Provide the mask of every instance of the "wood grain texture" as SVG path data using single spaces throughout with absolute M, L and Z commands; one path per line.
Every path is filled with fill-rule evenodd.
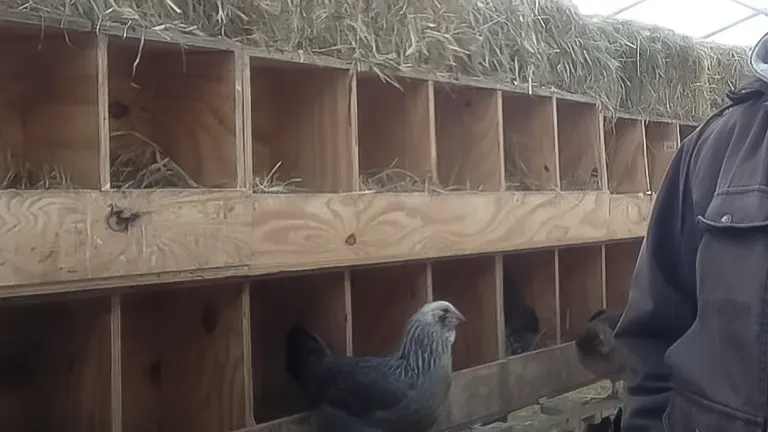
M 501 357 L 498 348 L 498 324 L 502 317 L 498 314 L 497 305 L 496 261 L 494 255 L 458 258 L 436 261 L 432 263 L 433 296 L 435 300 L 445 300 L 450 302 L 465 316 L 466 321 L 458 326 L 456 340 L 453 347 L 453 370 L 460 370 L 495 361 Z
M 241 284 L 232 284 L 150 292 L 125 296 L 123 300 L 122 366 L 123 370 L 123 432 L 175 431 L 226 432 L 249 425 L 245 378 L 244 332 L 242 319 L 243 303 L 243 290 Z
M 262 64 L 254 61 L 250 70 L 250 94 L 245 97 L 250 109 L 253 175 L 262 182 L 277 165 L 278 181 L 300 179 L 296 186 L 316 193 L 330 193 L 351 192 L 357 189 L 357 111 L 356 78 L 348 70 L 301 67 L 288 68 Z
M 77 301 L 53 302 L 0 307 L 0 345 L 0 415 L 3 431 L 20 432 L 32 430 L 55 430 L 65 432 L 98 432 L 111 430 L 111 406 L 110 303 L 109 298 L 91 298 Z
M 575 102 L 557 98 L 557 123 L 559 162 L 560 168 L 560 186 L 562 190 L 603 190 L 603 185 L 601 181 L 604 175 L 601 144 L 600 116 L 596 105 L 579 102 Z
M 238 186 L 238 150 L 237 117 L 240 109 L 236 104 L 237 94 L 235 53 L 224 51 L 183 50 L 176 45 L 111 38 L 108 45 L 108 87 L 110 103 L 120 102 L 129 109 L 124 116 L 110 116 L 111 152 L 149 145 L 146 139 L 158 146 L 198 184 L 211 188 L 230 188 Z
M 544 346 L 548 346 L 558 343 L 557 270 L 556 251 L 549 249 L 534 251 L 513 253 L 504 256 L 504 272 L 506 277 L 513 282 L 526 303 L 536 311 L 539 319 L 541 336 L 539 343 Z
M 453 373 L 453 382 L 448 401 L 441 411 L 440 419 L 433 431 L 452 432 L 461 430 L 484 419 L 488 420 L 535 403 L 542 397 L 551 397 L 597 382 L 597 378 L 581 367 L 577 360 L 575 346 L 571 343 L 529 353 L 457 372 Z M 241 430 L 235 432 L 310 432 L 308 414 L 300 414 Z
M 594 312 L 603 307 L 603 264 L 602 245 L 587 245 L 563 248 L 558 250 L 559 272 L 559 302 L 561 322 L 561 335 L 562 341 L 568 342 L 573 340 L 586 324 L 589 318 Z
M 279 278 L 273 278 L 253 281 L 251 289 L 252 346 L 254 405 L 254 417 L 256 422 L 263 422 L 304 411 L 309 403 L 304 399 L 298 386 L 285 372 L 285 341 L 289 328 L 294 324 L 298 324 L 317 334 L 334 353 L 341 355 L 347 354 L 347 278 L 344 271 L 338 271 Z
M 628 297 L 629 289 L 638 257 L 642 244 L 642 239 L 609 243 L 604 245 L 605 250 L 606 292 L 606 308 L 617 311 L 623 311 Z
M 421 179 L 432 178 L 436 175 L 433 137 L 434 120 L 430 115 L 430 108 L 433 103 L 429 82 L 398 80 L 399 89 L 389 82 L 384 82 L 377 76 L 360 76 L 357 81 L 359 146 L 360 170 L 364 172 L 371 170 L 380 170 L 393 167 L 405 170 Z
M 416 263 L 381 266 L 351 270 L 351 312 L 353 323 L 352 330 L 353 336 L 352 351 L 355 356 L 378 356 L 390 354 L 396 349 L 403 337 L 406 321 L 428 300 L 427 267 L 426 263 Z
M 444 186 L 460 186 L 469 190 L 494 191 L 503 190 L 504 185 L 501 160 L 502 144 L 501 127 L 501 95 L 499 91 L 462 87 L 435 86 L 435 108 L 438 173 L 439 183 Z
M 660 186 L 666 173 L 668 167 L 679 145 L 679 139 L 677 127 L 674 123 L 658 122 L 646 122 L 646 129 L 647 162 L 651 189 L 654 193 L 658 192 Z
M 615 196 L 594 192 L 572 193 L 461 193 L 433 196 L 418 194 L 368 194 L 260 196 L 240 191 L 170 191 L 78 192 L 12 191 L 0 192 L 0 234 L 5 239 L 0 246 L 0 297 L 199 279 L 254 275 L 282 271 L 380 263 L 418 259 L 423 260 L 462 254 L 489 253 L 644 236 L 650 204 L 647 196 Z M 140 215 L 127 232 L 115 232 L 106 224 L 111 205 Z
M 96 35 L 72 32 L 67 35 L 60 31 L 45 33 L 17 34 L 4 26 L 0 31 L 0 51 L 4 57 L 18 59 L 0 63 L 0 79 L 6 83 L 14 83 L 0 88 L 0 179 L 4 180 L 12 166 L 28 164 L 34 172 L 41 173 L 44 166 L 61 168 L 74 186 L 84 189 L 99 189 L 99 157 L 97 40 Z
M 641 120 L 618 118 L 612 123 L 606 118 L 604 126 L 605 145 L 606 149 L 608 186 L 610 192 L 619 194 L 630 193 L 642 193 L 648 191 L 645 158 L 644 154 L 645 136 L 643 124 Z
M 503 104 L 504 147 L 506 188 L 510 190 L 550 190 L 558 187 L 557 171 L 558 167 L 556 145 L 556 134 L 554 112 L 555 100 L 551 97 L 540 97 L 510 93 L 503 93 Z

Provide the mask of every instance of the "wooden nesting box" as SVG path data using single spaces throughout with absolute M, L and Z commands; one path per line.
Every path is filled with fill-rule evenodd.
M 383 79 L 338 60 L 268 53 L 229 41 L 176 34 L 93 25 L 73 18 L 58 22 L 40 38 L 41 16 L 18 14 L 5 18 L 0 29 L 0 51 L 19 60 L 0 66 L 8 90 L 0 93 L 0 163 L 0 228 L 0 323 L 0 412 L 5 430 L 208 432 L 307 430 L 307 400 L 285 372 L 285 336 L 291 325 L 300 324 L 320 336 L 335 355 L 387 355 L 401 342 L 405 321 L 428 300 L 449 300 L 466 316 L 454 343 L 453 388 L 436 430 L 457 429 L 596 380 L 574 361 L 573 338 L 596 308 L 623 309 L 654 198 L 673 154 L 694 126 L 669 119 L 643 119 L 623 114 L 608 119 L 594 100 L 549 90 L 520 88 L 482 80 L 442 81 L 416 71 Z M 539 324 L 525 350 L 508 351 L 507 326 L 519 316 L 522 302 L 534 313 Z

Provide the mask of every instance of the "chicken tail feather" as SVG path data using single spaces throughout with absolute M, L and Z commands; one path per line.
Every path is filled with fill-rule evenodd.
M 289 330 L 286 343 L 286 372 L 290 376 L 304 389 L 313 387 L 311 383 L 314 370 L 318 368 L 323 361 L 330 355 L 330 351 L 321 339 L 316 335 L 297 325 L 295 325 Z

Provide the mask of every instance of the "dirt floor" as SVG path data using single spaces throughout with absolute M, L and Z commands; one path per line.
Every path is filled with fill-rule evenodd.
M 599 421 L 601 417 L 613 415 L 617 400 L 609 398 L 611 389 L 610 381 L 606 380 L 559 396 L 508 414 L 506 422 L 482 426 L 475 426 L 463 432 L 512 432 L 523 431 L 560 432 L 580 430 L 578 423 L 582 423 L 581 419 L 592 416 L 594 422 Z

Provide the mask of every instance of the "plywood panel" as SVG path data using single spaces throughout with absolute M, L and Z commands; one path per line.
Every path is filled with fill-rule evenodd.
M 608 186 L 609 190 L 613 193 L 621 194 L 626 193 L 642 193 L 649 190 L 645 160 L 645 132 L 642 120 L 621 118 L 617 118 L 612 121 L 606 118 L 604 124 Z
M 642 243 L 642 239 L 605 244 L 605 256 L 606 262 L 605 266 L 606 278 L 606 307 L 611 310 L 623 311 L 627 301 L 629 289 Z
M 678 131 L 676 125 L 672 123 L 660 122 L 647 122 L 646 129 L 647 162 L 651 188 L 652 192 L 658 192 L 668 167 L 679 145 Z
M 558 162 L 556 145 L 555 102 L 553 97 L 541 97 L 511 93 L 503 93 L 503 120 L 505 172 L 506 189 L 519 191 L 538 190 L 550 190 L 558 187 Z
M 69 291 L 204 278 L 251 275 L 280 271 L 440 258 L 460 254 L 491 253 L 644 236 L 651 199 L 641 195 L 610 196 L 606 193 L 509 193 L 428 195 L 424 194 L 356 194 L 332 196 L 256 196 L 244 191 L 178 191 L 90 192 L 59 194 L 32 192 L 0 194 L 0 226 L 5 227 L 0 252 L 0 296 Z
M 575 337 L 584 327 L 593 313 L 603 306 L 603 276 L 602 245 L 590 245 L 588 246 L 569 247 L 558 250 L 559 272 L 559 299 L 561 323 L 561 337 L 563 341 L 572 341 Z
M 589 103 L 570 101 L 556 98 L 557 111 L 558 150 L 560 167 L 560 188 L 567 191 L 582 190 L 603 190 L 604 165 L 603 158 L 603 147 L 601 143 L 600 116 L 596 105 Z

